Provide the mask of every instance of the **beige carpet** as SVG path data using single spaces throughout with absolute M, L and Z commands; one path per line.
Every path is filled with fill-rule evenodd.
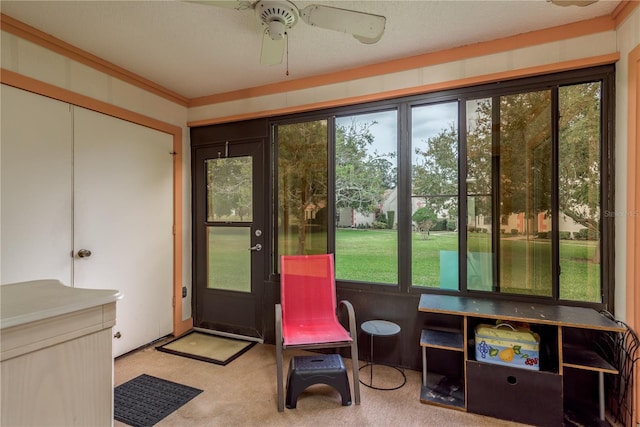
M 250 342 L 193 331 L 185 335 L 166 344 L 156 347 L 161 351 L 208 362 L 225 365 L 242 354 L 256 343 Z
M 312 386 L 300 395 L 296 409 L 287 409 L 283 412 L 277 412 L 275 345 L 257 344 L 227 366 L 222 366 L 157 351 L 153 346 L 118 358 L 115 362 L 115 386 L 144 373 L 204 390 L 205 391 L 159 422 L 157 427 L 254 426 L 297 426 L 322 427 L 345 426 L 399 427 L 412 426 L 470 426 L 503 427 L 520 425 L 510 422 L 420 403 L 421 372 L 406 370 L 407 382 L 404 387 L 393 391 L 380 391 L 361 386 L 362 405 L 341 406 L 339 393 L 327 386 L 319 385 Z M 376 385 L 384 386 L 398 385 L 398 372 L 393 369 L 384 367 L 374 372 Z M 285 368 L 291 356 L 309 354 L 298 350 L 286 350 L 285 355 Z M 348 373 L 351 379 L 351 359 L 344 358 Z M 368 369 L 363 369 L 363 379 L 369 381 Z M 114 426 L 119 427 L 126 426 L 116 420 Z

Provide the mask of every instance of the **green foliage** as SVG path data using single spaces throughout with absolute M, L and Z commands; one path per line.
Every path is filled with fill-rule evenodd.
M 501 217 L 524 212 L 529 218 L 551 210 L 552 143 L 551 90 L 515 93 L 499 97 L 499 105 L 494 105 L 494 97 L 467 102 L 467 193 L 474 196 L 473 210 L 468 215 L 491 215 L 491 197 L 499 197 Z M 559 94 L 559 166 L 560 212 L 597 234 L 600 220 L 600 119 L 601 83 L 595 82 L 561 87 Z M 415 150 L 418 160 L 412 171 L 414 194 L 425 197 L 431 208 L 441 217 L 457 217 L 455 198 L 439 197 L 446 195 L 457 195 L 458 169 L 458 138 L 455 122 L 442 129 L 439 134 L 425 141 Z M 494 174 L 499 170 L 499 195 L 493 187 Z
M 387 214 L 388 219 L 387 220 L 387 227 L 388 229 L 392 229 L 394 225 L 395 219 L 395 211 L 388 211 Z
M 298 226 L 297 244 L 280 250 L 280 254 L 303 254 L 305 250 L 306 227 L 301 226 L 306 223 L 306 209 L 319 209 L 326 206 L 327 202 L 328 174 L 328 137 L 327 122 L 322 120 L 277 126 L 278 154 L 278 196 L 280 213 L 281 233 L 288 234 L 291 226 Z M 287 243 L 292 241 L 284 236 Z M 325 223 L 324 229 L 328 228 Z
M 600 151 L 601 135 L 600 124 L 601 86 L 599 82 L 560 87 L 559 170 L 560 210 L 579 224 L 597 234 L 599 233 L 600 215 L 600 188 L 599 184 L 601 180 L 600 161 Z
M 378 122 L 360 123 L 354 117 L 349 126 L 336 126 L 335 192 L 336 208 L 351 208 L 363 213 L 373 212 L 383 201 L 385 191 L 396 186 L 396 175 L 394 165 L 389 159 L 394 157 L 395 153 L 379 153 L 371 148 L 375 138 L 370 129 Z
M 412 170 L 413 194 L 425 197 L 433 213 L 443 217 L 448 216 L 453 217 L 457 216 L 457 201 L 455 197 L 458 192 L 458 135 L 453 122 L 436 136 L 423 141 L 424 149 L 419 146 L 414 149 L 418 159 Z M 445 196 L 446 195 L 451 197 L 429 197 L 432 196 Z
M 206 170 L 207 174 L 207 190 L 208 194 L 207 201 L 207 216 L 210 221 L 231 220 L 243 221 L 251 213 L 252 199 L 252 163 L 248 157 L 240 157 L 236 158 L 224 158 L 207 160 Z
M 417 209 L 412 216 L 412 219 L 415 223 L 420 224 L 429 221 L 435 222 L 437 218 L 434 211 L 426 207 L 422 207 Z
M 585 228 L 581 228 L 578 232 L 574 232 L 573 235 L 575 240 L 590 240 L 595 241 L 599 239 L 599 234 L 597 231 Z

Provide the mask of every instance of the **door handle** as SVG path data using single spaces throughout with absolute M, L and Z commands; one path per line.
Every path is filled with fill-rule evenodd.
M 254 246 L 250 247 L 249 250 L 254 251 L 261 251 L 262 247 L 262 245 L 258 243 Z
M 90 257 L 92 253 L 91 252 L 90 250 L 85 249 L 81 249 L 79 250 L 78 251 L 77 256 L 80 258 Z

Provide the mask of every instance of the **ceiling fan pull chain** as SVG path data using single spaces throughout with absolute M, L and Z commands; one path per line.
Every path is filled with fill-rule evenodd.
M 289 33 L 285 32 L 286 51 L 286 76 L 289 76 L 289 58 L 288 41 L 288 34 Z

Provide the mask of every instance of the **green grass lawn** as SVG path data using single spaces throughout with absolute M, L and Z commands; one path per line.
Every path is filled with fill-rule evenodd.
M 375 230 L 339 229 L 336 233 L 336 278 L 346 280 L 393 284 L 397 283 L 397 233 L 392 230 Z M 536 239 L 526 240 L 521 236 L 516 237 L 506 236 L 501 241 L 501 288 L 503 292 L 551 296 L 551 240 Z M 600 301 L 600 265 L 592 262 L 597 242 L 564 240 L 560 242 L 561 268 L 560 297 L 564 299 L 587 301 Z M 457 251 L 457 232 L 432 232 L 427 240 L 418 233 L 412 233 L 412 282 L 414 286 L 440 287 L 441 273 L 440 269 L 441 251 Z M 468 287 L 489 290 L 491 278 L 490 267 L 482 271 L 482 266 L 469 260 L 468 269 L 470 279 Z M 472 253 L 490 253 L 490 235 L 472 232 L 469 236 L 468 245 Z M 444 275 L 450 274 L 452 269 L 457 270 L 457 264 L 447 265 Z M 490 264 L 490 257 L 483 256 L 486 267 Z
M 338 229 L 336 233 L 336 278 L 343 280 L 394 285 L 398 283 L 397 246 L 398 246 L 396 230 L 349 229 Z M 522 236 L 503 235 L 501 243 L 501 271 L 500 284 L 501 292 L 547 296 L 551 296 L 551 240 L 537 239 L 527 240 Z M 456 232 L 432 232 L 427 240 L 420 233 L 412 233 L 412 284 L 419 287 L 457 289 L 458 265 L 457 257 L 458 237 Z M 561 258 L 560 299 L 595 302 L 600 302 L 600 264 L 592 262 L 597 242 L 562 240 L 559 245 Z M 210 286 L 222 289 L 233 289 L 238 282 L 243 283 L 244 291 L 248 291 L 249 238 L 246 229 L 218 229 L 210 235 L 210 248 L 214 248 L 209 257 L 209 268 Z M 491 264 L 492 260 L 490 234 L 471 233 L 468 238 L 469 253 L 467 266 L 468 278 L 467 285 L 468 289 L 491 290 L 493 281 Z M 309 233 L 307 253 L 323 253 L 326 247 L 326 235 L 322 233 Z M 288 253 L 293 253 L 298 241 L 290 241 Z

